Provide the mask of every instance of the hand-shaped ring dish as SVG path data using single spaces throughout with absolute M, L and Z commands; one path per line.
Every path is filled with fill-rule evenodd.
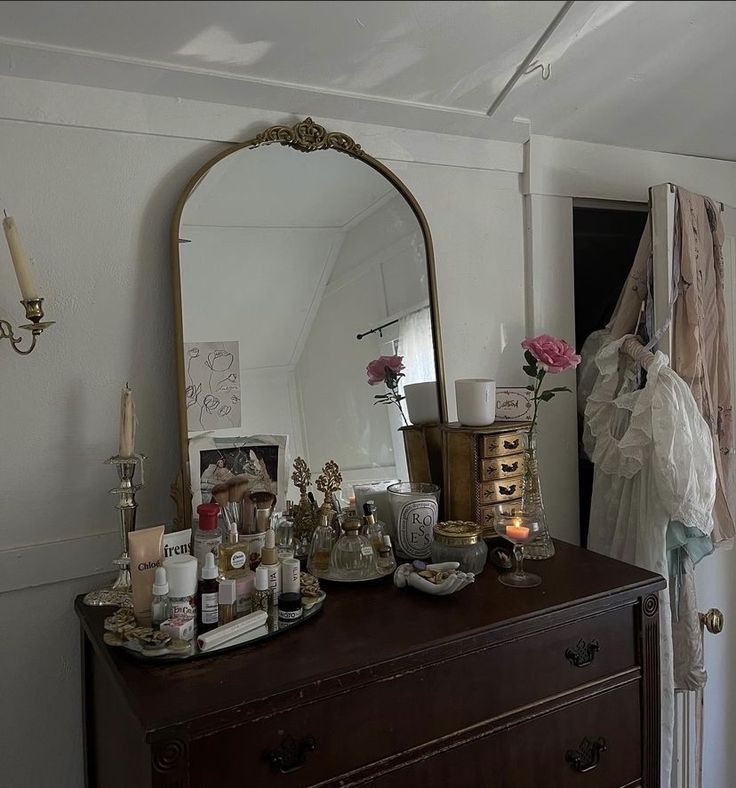
M 422 592 L 437 596 L 455 593 L 474 581 L 475 577 L 473 573 L 459 572 L 459 562 L 447 562 L 436 564 L 429 564 L 422 570 L 417 571 L 412 564 L 403 564 L 398 567 L 394 575 L 394 583 L 397 587 L 402 588 L 408 585 Z

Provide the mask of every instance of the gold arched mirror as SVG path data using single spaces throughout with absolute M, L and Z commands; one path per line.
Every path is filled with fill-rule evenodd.
M 446 417 L 432 242 L 427 222 L 416 200 L 398 177 L 344 133 L 330 133 L 309 118 L 293 126 L 274 126 L 244 143 L 233 145 L 206 163 L 189 181 L 177 205 L 172 225 L 173 280 L 176 312 L 179 416 L 183 488 L 192 487 L 192 504 L 200 502 L 224 479 L 243 474 L 268 478 L 282 500 L 294 494 L 288 479 L 293 458 L 303 456 L 314 470 L 333 458 L 342 468 L 344 484 L 408 478 L 401 431 L 403 417 L 397 406 L 376 401 L 384 385 L 368 385 L 366 366 L 380 356 L 403 355 L 403 386 L 415 383 L 417 422 Z M 188 523 L 191 510 L 187 493 L 182 518 Z

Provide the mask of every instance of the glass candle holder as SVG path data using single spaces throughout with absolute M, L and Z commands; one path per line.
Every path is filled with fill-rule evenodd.
M 539 519 L 532 513 L 524 512 L 517 509 L 512 513 L 502 513 L 495 518 L 494 525 L 497 533 L 512 543 L 516 566 L 513 571 L 499 575 L 499 582 L 505 585 L 513 587 L 534 587 L 541 584 L 541 578 L 537 575 L 525 572 L 523 568 L 524 550 L 524 545 L 533 541 L 538 535 L 541 529 Z
M 440 489 L 436 484 L 405 482 L 391 485 L 387 488 L 393 516 L 393 522 L 395 549 L 397 556 L 410 560 L 425 560 L 430 557 L 433 529 L 438 519 Z

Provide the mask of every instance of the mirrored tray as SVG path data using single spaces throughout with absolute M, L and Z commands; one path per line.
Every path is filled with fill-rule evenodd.
M 113 633 L 106 630 L 104 640 L 108 645 L 128 654 L 134 658 L 149 662 L 167 662 L 205 658 L 250 644 L 267 640 L 282 634 L 313 619 L 321 612 L 326 595 L 322 590 L 318 597 L 302 597 L 302 617 L 294 621 L 278 620 L 278 609 L 274 607 L 273 612 L 263 625 L 205 651 L 200 650 L 195 638 L 183 647 L 184 640 L 177 643 L 181 648 L 166 648 L 154 650 L 145 650 L 137 640 L 114 642 Z
M 312 573 L 321 581 L 337 583 L 363 583 L 376 581 L 392 576 L 395 570 L 395 567 L 391 569 L 383 571 L 379 570 L 378 573 L 366 578 L 354 579 L 347 579 L 334 573 L 330 570 L 324 573 L 317 574 L 313 571 Z

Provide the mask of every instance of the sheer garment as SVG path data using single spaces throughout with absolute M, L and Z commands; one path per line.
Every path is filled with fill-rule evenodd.
M 584 447 L 595 465 L 588 545 L 590 549 L 668 576 L 667 534 L 670 523 L 678 523 L 694 542 L 708 538 L 713 526 L 712 512 L 715 499 L 716 475 L 710 431 L 687 385 L 669 368 L 666 356 L 658 351 L 648 370 L 645 386 L 639 390 L 637 369 L 632 361 L 619 353 L 623 338 L 602 344 L 594 360 L 598 373 L 585 409 Z M 661 785 L 668 785 L 672 758 L 674 719 L 673 633 L 669 591 L 660 593 L 660 619 L 662 750 Z

